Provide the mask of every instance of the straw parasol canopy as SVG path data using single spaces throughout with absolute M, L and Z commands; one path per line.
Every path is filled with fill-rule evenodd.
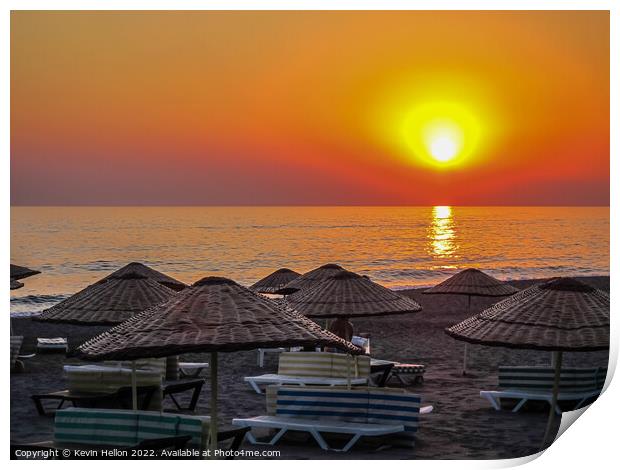
M 482 296 L 495 297 L 512 295 L 519 290 L 509 284 L 502 282 L 491 276 L 475 268 L 469 268 L 460 272 L 431 288 L 424 291 L 424 294 L 456 294 L 472 296 Z
M 153 280 L 175 291 L 179 291 L 187 287 L 185 284 L 169 276 L 138 262 L 131 262 L 97 282 L 98 283 L 105 282 L 111 278 L 117 276 L 121 276 L 128 273 L 136 273 Z
M 24 284 L 20 282 L 13 279 L 11 279 L 10 282 L 10 290 L 13 290 L 18 289 L 24 286 Z
M 423 308 L 413 299 L 403 296 L 372 281 L 368 278 L 346 270 L 341 269 L 338 273 L 329 278 L 317 283 L 312 287 L 295 293 L 287 297 L 286 302 L 290 307 L 310 318 L 343 318 L 414 313 L 419 311 Z
M 120 323 L 149 308 L 165 301 L 175 295 L 174 291 L 146 277 L 135 272 L 127 272 L 120 275 L 115 275 L 105 282 L 92 285 L 46 310 L 40 315 L 32 318 L 36 321 L 92 325 L 112 325 Z
M 193 352 L 224 352 L 288 346 L 324 346 L 337 347 L 355 353 L 360 353 L 358 348 L 323 330 L 313 322 L 291 312 L 229 279 L 220 277 L 206 277 L 163 303 L 96 337 L 79 347 L 75 352 L 76 356 L 91 360 L 129 360 L 146 357 L 160 357 Z
M 40 271 L 17 265 L 10 264 L 10 280 L 18 280 L 26 278 L 40 273 Z
M 458 340 L 490 346 L 499 346 L 518 349 L 553 350 L 555 375 L 549 419 L 543 442 L 543 448 L 550 434 L 557 401 L 561 371 L 562 351 L 591 351 L 609 349 L 609 341 L 610 297 L 605 293 L 572 278 L 555 278 L 545 283 L 528 288 L 490 307 L 483 312 L 445 330 L 447 334 Z
M 288 268 L 281 268 L 268 275 L 251 286 L 250 289 L 258 293 L 273 294 L 278 290 L 282 288 L 288 283 L 301 276 L 302 275 Z
M 610 298 L 606 293 L 572 278 L 557 278 L 542 284 L 528 288 L 488 308 L 481 313 L 447 329 L 446 333 L 456 339 L 471 343 L 522 349 L 530 349 L 554 351 L 591 351 L 609 348 L 609 322 Z
M 346 270 L 339 265 L 330 263 L 319 267 L 300 276 L 288 284 L 274 293 L 286 295 L 308 288 L 323 280 L 327 279 L 340 272 Z
M 71 355 L 90 360 L 133 360 L 146 357 L 160 357 L 192 352 L 211 352 L 211 401 L 210 448 L 215 449 L 217 432 L 217 351 L 227 352 L 285 346 L 329 346 L 341 348 L 355 354 L 362 354 L 361 349 L 322 329 L 313 322 L 287 310 L 229 279 L 220 277 L 205 277 L 162 304 L 142 313 L 81 345 Z
M 475 296 L 494 297 L 507 296 L 517 293 L 518 289 L 493 277 L 475 268 L 468 268 L 460 272 L 422 293 L 427 294 L 467 295 L 467 315 L 471 310 L 471 297 Z M 464 350 L 462 375 L 467 375 L 467 364 L 468 360 L 467 345 L 465 345 Z

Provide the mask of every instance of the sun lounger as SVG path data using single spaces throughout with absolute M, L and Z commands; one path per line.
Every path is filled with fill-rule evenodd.
M 65 390 L 43 394 L 35 394 L 31 396 L 39 415 L 44 416 L 55 413 L 57 410 L 62 409 L 64 404 L 68 402 L 74 407 L 98 408 L 117 408 L 132 409 L 133 405 L 132 400 L 132 392 L 131 387 L 126 386 L 112 392 L 85 392 Z M 160 392 L 160 387 L 154 385 L 137 387 L 138 410 L 148 410 L 151 405 L 151 401 L 155 395 Z M 51 401 L 59 403 L 53 411 L 45 407 L 44 402 Z
M 389 372 L 389 376 L 385 377 L 383 383 L 386 384 L 393 378 L 397 378 L 403 386 L 424 382 L 425 365 L 417 364 L 410 364 L 384 360 L 372 359 L 371 362 L 371 368 L 376 368 L 381 365 L 389 364 L 393 365 Z
M 363 385 L 367 384 L 370 371 L 370 358 L 366 356 L 349 356 L 339 353 L 315 352 L 282 352 L 279 358 L 278 373 L 244 378 L 257 393 L 263 393 L 259 385 L 284 385 L 288 384 L 333 386 L 342 385 Z
M 180 378 L 198 378 L 203 371 L 209 367 L 209 363 L 187 362 L 178 362 L 178 369 Z
M 181 448 L 187 446 L 204 450 L 207 444 L 209 416 L 189 416 L 174 414 L 144 411 L 96 409 L 69 408 L 57 411 L 55 418 L 54 440 L 26 445 L 30 448 L 51 449 L 125 449 L 140 448 L 144 449 Z M 230 449 L 237 451 L 248 428 L 238 428 L 224 431 L 218 433 L 218 442 L 233 439 Z
M 67 338 L 58 337 L 56 338 L 37 338 L 37 353 L 65 353 L 68 351 L 68 347 Z
M 35 395 L 32 397 L 39 413 L 46 412 L 41 403 L 42 400 L 56 400 L 61 402 L 60 406 L 67 401 L 78 404 L 86 405 L 94 403 L 105 402 L 114 408 L 115 404 L 113 398 L 118 396 L 124 390 L 131 386 L 132 380 L 132 370 L 120 367 L 93 365 L 74 366 L 65 364 L 64 369 L 69 389 L 61 391 Z M 156 370 L 136 370 L 136 383 L 138 387 L 153 387 L 154 390 L 145 406 L 148 410 L 162 410 L 162 378 L 160 372 Z M 121 402 L 116 406 L 124 406 Z
M 195 411 L 196 406 L 203 386 L 205 382 L 202 378 L 201 380 L 183 381 L 165 384 L 163 390 L 163 398 L 170 397 L 178 411 Z M 185 407 L 181 406 L 177 399 L 176 394 L 192 391 L 192 394 L 189 405 Z
M 417 432 L 419 414 L 432 411 L 432 407 L 420 408 L 421 396 L 407 393 L 401 389 L 341 388 L 295 387 L 282 386 L 276 389 L 275 413 L 251 418 L 243 418 L 233 419 L 233 424 L 252 428 L 273 429 L 279 431 L 268 441 L 259 441 L 251 431 L 246 434 L 248 441 L 254 444 L 275 445 L 287 431 L 304 431 L 310 434 L 322 449 L 346 452 L 362 437 L 392 435 L 406 432 L 413 440 L 413 433 Z M 344 446 L 337 448 L 331 446 L 325 441 L 324 433 L 342 434 L 351 436 Z M 268 413 L 275 403 L 267 397 Z
M 501 409 L 501 399 L 511 399 L 518 400 L 517 404 L 512 408 L 512 412 L 517 412 L 529 401 L 542 401 L 551 404 L 552 400 L 552 391 L 554 379 L 554 372 L 553 368 L 537 367 L 509 367 L 499 366 L 498 380 L 500 391 L 480 391 L 480 396 L 488 400 L 497 411 Z M 561 372 L 558 402 L 573 402 L 577 403 L 570 409 L 574 410 L 581 407 L 587 402 L 597 397 L 601 391 L 606 377 L 607 367 L 603 368 L 563 368 Z M 562 410 L 558 403 L 556 407 L 556 413 L 561 414 Z

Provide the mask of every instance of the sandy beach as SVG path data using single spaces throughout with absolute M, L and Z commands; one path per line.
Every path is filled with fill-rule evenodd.
M 507 411 L 496 412 L 477 393 L 481 390 L 491 390 L 497 386 L 497 365 L 550 365 L 550 353 L 470 346 L 469 355 L 471 377 L 460 376 L 464 345 L 448 337 L 443 330 L 468 316 L 465 296 L 422 295 L 422 289 L 400 291 L 412 297 L 424 307 L 422 312 L 412 315 L 368 319 L 355 321 L 356 332 L 371 332 L 372 356 L 376 358 L 426 364 L 425 383 L 406 387 L 410 392 L 420 394 L 424 403 L 434 405 L 434 412 L 422 417 L 414 448 L 392 447 L 377 452 L 377 441 L 361 441 L 348 453 L 324 452 L 306 435 L 292 435 L 273 449 L 282 451 L 280 458 L 293 459 L 490 459 L 522 457 L 538 451 L 547 417 L 545 407 L 525 409 L 518 413 Z M 63 364 L 77 362 L 58 354 L 39 355 L 25 360 L 26 372 L 11 374 L 11 443 L 24 443 L 48 440 L 52 437 L 53 419 L 49 417 L 38 417 L 30 394 L 66 389 L 62 371 Z M 245 376 L 273 372 L 277 369 L 276 355 L 267 355 L 263 370 L 256 365 L 256 351 L 220 354 L 220 424 L 229 424 L 233 417 L 249 417 L 265 413 L 264 397 L 255 393 L 241 379 Z M 14 333 L 25 337 L 21 354 L 34 352 L 36 337 L 67 336 L 70 348 L 103 331 L 107 327 L 80 327 L 69 325 L 36 323 L 27 318 L 12 319 Z M 563 363 L 568 366 L 607 366 L 607 351 L 591 353 L 567 353 Z M 609 277 L 600 276 L 581 279 L 598 288 L 609 292 Z M 471 313 L 476 313 L 498 300 L 491 298 L 472 298 Z M 198 405 L 198 414 L 209 414 L 209 393 L 206 385 Z M 182 357 L 189 361 L 208 361 L 207 355 L 196 354 Z M 512 281 L 517 288 L 524 288 L 538 281 Z M 258 450 L 270 448 L 246 444 L 243 448 Z M 401 386 L 394 381 L 392 386 Z

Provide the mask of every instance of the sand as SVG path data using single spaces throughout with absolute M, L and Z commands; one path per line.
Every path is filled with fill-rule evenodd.
M 424 307 L 419 314 L 359 320 L 355 322 L 356 332 L 371 332 L 372 357 L 403 362 L 424 363 L 427 367 L 424 384 L 408 386 L 409 391 L 422 395 L 423 404 L 433 404 L 434 412 L 422 417 L 413 448 L 393 446 L 377 452 L 377 440 L 361 441 L 348 453 L 324 452 L 304 435 L 294 435 L 274 448 L 244 444 L 242 448 L 256 450 L 273 449 L 281 451 L 280 458 L 291 459 L 492 459 L 521 457 L 538 452 L 547 418 L 545 406 L 531 407 L 520 412 L 494 411 L 488 403 L 479 397 L 479 391 L 496 389 L 498 365 L 550 365 L 551 353 L 469 346 L 470 370 L 474 377 L 461 377 L 460 372 L 463 355 L 463 344 L 448 337 L 443 330 L 468 316 L 465 296 L 422 295 L 420 288 L 401 292 L 414 298 Z M 25 443 L 52 439 L 53 418 L 37 416 L 30 394 L 66 389 L 62 371 L 63 364 L 78 362 L 64 358 L 63 354 L 40 355 L 25 360 L 26 372 L 11 374 L 11 443 Z M 265 413 L 264 396 L 257 394 L 242 380 L 244 376 L 275 372 L 277 365 L 276 355 L 267 355 L 264 369 L 257 367 L 255 351 L 220 354 L 219 385 L 220 424 L 229 424 L 232 417 L 249 417 Z M 34 351 L 37 336 L 44 337 L 67 336 L 71 348 L 106 329 L 102 327 L 82 327 L 34 322 L 29 319 L 12 319 L 14 334 L 25 335 L 22 354 Z M 605 351 L 592 353 L 566 353 L 563 364 L 573 366 L 607 366 L 608 355 Z M 202 392 L 197 414 L 209 414 L 209 386 L 208 382 Z M 472 298 L 472 315 L 493 303 L 498 299 Z M 593 286 L 609 291 L 609 277 L 582 278 Z M 193 354 L 182 357 L 188 361 L 208 361 L 208 355 Z M 513 281 L 513 285 L 523 288 L 537 281 Z M 401 386 L 395 380 L 392 386 Z

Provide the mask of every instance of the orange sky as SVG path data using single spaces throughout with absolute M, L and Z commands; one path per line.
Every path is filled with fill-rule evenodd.
M 11 202 L 16 205 L 246 204 L 579 205 L 609 205 L 609 16 L 607 12 L 565 12 L 13 12 L 11 19 Z M 402 121 L 424 103 L 455 102 L 478 120 L 480 136 L 470 155 L 452 168 L 437 168 L 423 164 L 417 154 L 403 143 Z

